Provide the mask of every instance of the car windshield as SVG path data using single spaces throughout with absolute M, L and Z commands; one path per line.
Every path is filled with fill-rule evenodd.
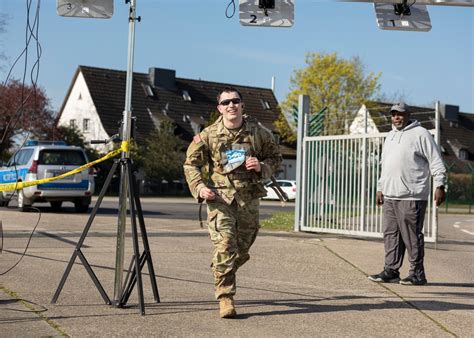
M 76 166 L 85 164 L 86 160 L 84 155 L 82 151 L 78 150 L 56 149 L 46 149 L 41 151 L 38 160 L 38 164 L 45 165 L 76 165 Z

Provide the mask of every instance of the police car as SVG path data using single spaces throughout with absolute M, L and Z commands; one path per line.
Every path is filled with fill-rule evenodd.
M 83 148 L 68 145 L 61 141 L 29 141 L 5 164 L 0 167 L 0 184 L 30 181 L 53 177 L 65 173 L 83 165 L 89 162 Z M 49 202 L 53 209 L 59 210 L 65 200 L 74 203 L 76 212 L 87 212 L 95 186 L 94 177 L 94 170 L 92 167 L 75 174 L 59 180 L 28 187 L 17 191 L 18 197 L 18 208 L 24 212 L 36 202 Z M 0 192 L 0 205 L 5 206 L 16 191 L 12 190 Z

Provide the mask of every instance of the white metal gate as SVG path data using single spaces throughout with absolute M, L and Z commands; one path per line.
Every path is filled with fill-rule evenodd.
M 383 237 L 382 220 L 382 208 L 377 207 L 375 202 L 377 182 L 380 175 L 380 161 L 383 144 L 387 133 L 372 134 L 306 137 L 300 139 L 298 150 L 302 160 L 298 161 L 301 169 L 297 178 L 298 184 L 298 193 L 296 205 L 295 229 L 304 231 L 343 234 L 370 237 Z M 433 195 L 428 202 L 424 226 L 425 242 L 436 242 L 437 236 L 437 227 L 436 208 L 432 208 Z

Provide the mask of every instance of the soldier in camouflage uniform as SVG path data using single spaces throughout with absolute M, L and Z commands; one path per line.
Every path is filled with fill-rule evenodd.
M 184 171 L 191 193 L 199 202 L 206 201 L 208 214 L 208 227 L 214 250 L 211 266 L 214 274 L 215 286 L 215 295 L 220 304 L 220 317 L 225 318 L 236 316 L 233 299 L 236 289 L 236 270 L 250 259 L 249 250 L 257 235 L 259 228 L 259 198 L 267 195 L 262 181 L 268 179 L 279 167 L 282 160 L 278 145 L 274 141 L 270 131 L 258 123 L 256 119 L 243 114 L 244 105 L 241 94 L 235 88 L 227 87 L 218 96 L 218 109 L 221 115 L 216 122 L 195 136 L 187 151 L 187 157 L 184 164 Z M 208 178 L 202 171 L 208 165 Z

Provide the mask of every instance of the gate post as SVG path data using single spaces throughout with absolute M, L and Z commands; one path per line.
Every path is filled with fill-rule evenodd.
M 368 122 L 368 110 L 365 106 L 364 115 L 364 132 L 362 142 L 362 164 L 361 183 L 360 196 L 361 200 L 360 211 L 361 212 L 360 219 L 360 226 L 359 230 L 364 231 L 366 227 L 366 206 L 367 186 L 366 188 L 367 182 L 367 144 Z
M 438 208 L 434 202 L 432 198 L 430 202 L 432 206 L 431 214 L 432 220 L 432 239 L 433 237 L 436 244 L 438 240 Z M 436 100 L 435 109 L 435 129 L 434 140 L 438 147 L 440 147 L 440 102 Z M 431 179 L 432 185 L 432 195 L 434 198 L 435 188 L 433 183 L 433 179 Z
M 296 184 L 295 212 L 294 231 L 296 232 L 300 231 L 301 221 L 301 206 L 305 204 L 302 203 L 303 191 L 304 187 L 303 186 L 303 158 L 305 152 L 303 148 L 305 143 L 304 140 L 307 130 L 307 116 L 310 110 L 310 100 L 309 96 L 305 95 L 299 95 L 298 100 L 298 114 L 297 137 L 297 150 L 296 173 L 296 178 L 297 186 Z

